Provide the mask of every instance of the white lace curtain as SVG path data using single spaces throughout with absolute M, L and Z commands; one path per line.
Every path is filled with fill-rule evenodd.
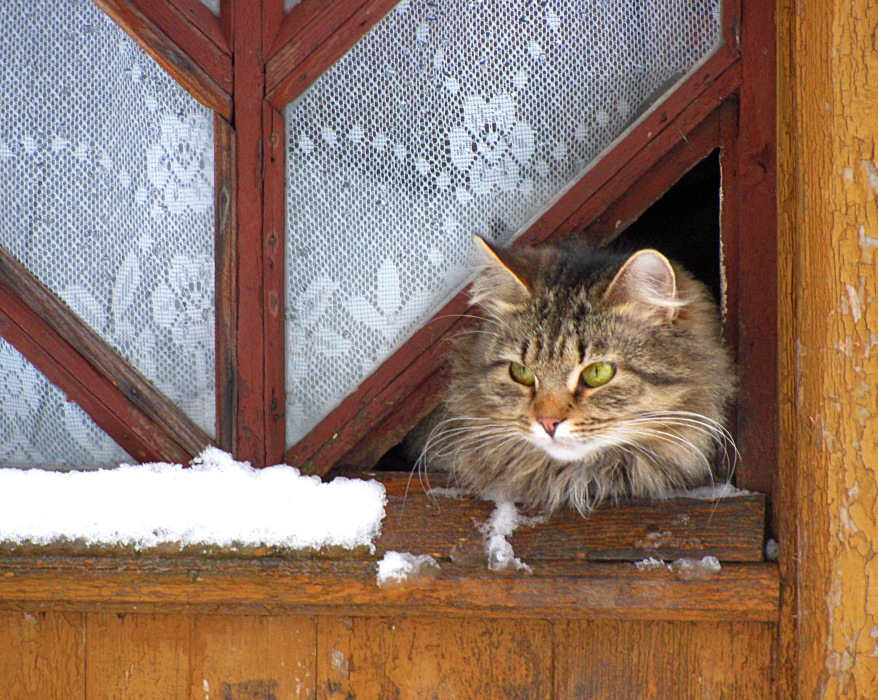
M 0 5 L 0 165 L 0 243 L 210 435 L 215 425 L 213 141 L 213 113 L 201 106 L 89 0 L 4 0 Z M 43 429 L 46 414 L 61 415 L 46 406 L 60 398 L 33 378 L 35 370 L 8 348 L 0 354 L 0 374 L 7 386 L 28 387 L 30 398 L 0 390 L 0 465 L 17 461 L 9 446 L 18 444 L 31 465 L 93 466 L 108 460 L 104 440 L 95 430 L 71 431 L 72 419 L 56 420 L 54 430 Z M 95 440 L 90 449 L 80 449 L 84 436 Z
M 287 442 L 298 441 L 462 287 L 470 271 L 473 233 L 501 243 L 514 239 L 652 105 L 720 44 L 720 0 L 439 0 L 428 2 L 404 0 L 305 94 L 287 108 Z

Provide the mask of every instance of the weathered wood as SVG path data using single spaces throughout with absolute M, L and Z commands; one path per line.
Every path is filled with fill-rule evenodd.
M 270 48 L 266 55 L 268 59 L 275 58 L 268 69 L 275 77 L 268 80 L 276 82 L 282 75 L 284 70 L 289 71 L 311 53 L 349 18 L 367 0 L 357 0 L 353 3 L 348 0 L 302 0 L 286 14 L 282 15 L 275 34 L 265 45 Z M 278 2 L 278 10 L 282 11 L 282 2 Z
M 119 614 L 92 612 L 86 616 L 86 688 L 84 698 L 152 698 L 171 699 L 188 697 L 191 644 L 191 620 L 185 616 L 158 614 Z
M 110 380 L 98 371 L 60 335 L 0 284 L 0 335 L 21 353 L 51 382 L 88 413 L 95 423 L 135 459 L 141 462 L 169 460 L 176 462 L 187 462 L 195 453 L 186 451 L 163 429 L 141 411 L 132 406 L 127 396 Z
M 573 700 L 577 698 L 671 698 L 678 700 L 713 698 L 772 698 L 772 645 L 776 632 L 775 625 L 729 622 L 710 624 L 666 622 L 570 621 L 556 623 L 555 646 L 555 697 Z
M 319 617 L 317 698 L 344 700 L 348 698 L 470 698 L 506 700 L 510 698 L 552 698 L 552 630 L 550 622 L 535 620 L 488 620 Z
M 356 42 L 397 4 L 398 0 L 339 0 L 326 9 L 326 15 L 322 10 L 318 20 L 305 26 L 307 39 L 300 43 L 293 39 L 285 45 L 289 50 L 282 48 L 266 64 L 267 98 L 274 108 L 280 110 L 301 94 L 330 66 L 349 50 Z M 297 17 L 292 15 L 286 22 L 295 22 Z M 317 35 L 310 39 L 313 29 Z
M 394 436 L 406 433 L 422 416 L 422 406 L 434 401 L 425 397 L 424 404 L 410 401 L 412 393 L 423 389 L 424 378 L 432 378 L 444 359 L 448 344 L 441 342 L 467 326 L 472 320 L 465 317 L 470 311 L 465 290 L 453 299 L 386 361 L 318 425 L 284 455 L 284 462 L 301 467 L 307 473 L 323 474 L 351 453 L 350 463 L 365 467 L 393 443 L 382 438 L 378 426 L 393 427 Z M 736 63 L 708 86 L 695 101 L 671 119 L 665 111 L 666 123 L 658 115 L 655 135 L 641 124 L 578 183 L 554 205 L 515 244 L 528 245 L 581 232 L 635 186 L 638 179 L 652 172 L 652 177 L 670 180 L 684 173 L 680 162 L 673 160 L 665 165 L 669 170 L 659 169 L 657 164 L 692 134 L 700 148 L 713 141 L 719 146 L 717 106 L 740 84 L 740 70 Z M 644 201 L 632 200 L 633 211 L 617 210 L 617 216 L 632 217 L 641 213 Z M 630 145 L 631 140 L 648 140 L 648 146 L 638 150 Z M 365 438 L 362 450 L 357 446 Z
M 53 557 L 36 566 L 37 560 L 30 556 L 17 566 L 13 556 L 5 558 L 0 579 L 0 610 L 204 613 L 295 614 L 394 615 L 429 615 L 538 618 L 777 621 L 779 575 L 774 564 L 726 564 L 717 572 L 694 578 L 663 567 L 638 569 L 633 563 L 540 563 L 531 574 L 501 574 L 464 568 L 445 561 L 438 576 L 387 589 L 376 586 L 376 563 L 261 558 L 256 560 L 195 558 L 183 561 L 142 557 L 131 559 L 105 558 L 99 567 L 80 558 Z
M 871 697 L 878 686 L 878 663 L 875 652 L 878 611 L 875 592 L 878 540 L 878 483 L 874 477 L 878 457 L 878 255 L 878 169 L 875 126 L 878 113 L 878 54 L 875 50 L 878 3 L 831 0 L 806 2 L 790 0 L 778 4 L 779 112 L 778 138 L 780 318 L 782 395 L 781 408 L 781 458 L 776 511 L 784 582 L 779 697 Z
M 94 417 L 124 448 L 130 446 L 140 454 L 158 451 L 158 458 L 173 461 L 187 461 L 211 442 L 211 438 L 125 360 L 24 267 L 0 247 L 0 308 L 9 320 L 5 329 L 0 330 L 13 343 L 28 343 L 23 352 L 54 382 L 60 382 L 89 412 L 96 408 L 93 399 L 97 399 L 105 405 Z M 154 450 L 148 447 L 148 440 L 157 441 Z
M 264 87 L 262 53 L 262 22 L 261 3 L 234 0 L 231 4 L 232 24 L 234 28 L 234 82 L 236 154 L 236 208 L 237 263 L 235 284 L 237 288 L 238 302 L 236 320 L 236 355 L 238 363 L 236 433 L 234 443 L 236 457 L 250 462 L 255 466 L 266 466 L 266 438 L 268 391 L 265 374 L 265 301 L 263 292 L 265 235 L 263 229 L 263 101 Z
M 22 612 L 0 612 L 0 673 L 4 700 L 31 700 L 35 698 L 86 698 L 84 682 L 85 660 L 84 615 L 79 613 Z
M 315 641 L 317 632 L 315 619 L 293 615 L 276 616 L 200 615 L 195 617 L 192 644 L 190 698 L 218 698 L 234 700 L 261 700 L 271 698 L 299 698 L 306 700 L 314 697 L 316 673 L 316 656 Z
M 231 59 L 219 49 L 171 6 L 158 0 L 137 0 L 138 6 L 131 0 L 92 0 L 200 103 L 217 112 L 227 119 L 231 119 Z
M 737 362 L 742 380 L 738 396 L 736 438 L 742 459 L 736 478 L 739 486 L 772 494 L 778 456 L 777 260 L 776 141 L 776 71 L 774 3 L 744 2 L 741 40 L 743 78 L 738 98 L 739 108 L 734 115 L 733 135 L 726 141 L 721 161 L 722 183 L 722 231 L 724 240 L 734 239 L 732 246 L 723 252 L 729 289 L 734 289 L 735 298 L 729 300 L 729 308 L 735 315 Z
M 286 234 L 285 127 L 283 117 L 266 103 L 263 107 L 264 159 L 263 260 L 264 335 L 265 349 L 264 369 L 266 402 L 265 411 L 265 464 L 277 464 L 282 462 L 285 448 L 285 419 L 286 411 L 285 354 L 286 270 L 285 266 Z
M 200 31 L 225 54 L 231 55 L 231 50 L 221 27 L 219 18 L 212 13 L 201 0 L 169 0 L 176 10 Z
M 237 338 L 236 311 L 238 302 L 236 280 L 237 256 L 236 181 L 235 133 L 230 124 L 217 114 L 215 120 L 215 215 L 216 237 L 215 245 L 216 353 L 216 444 L 229 452 L 234 452 L 235 443 L 238 389 L 237 384 Z

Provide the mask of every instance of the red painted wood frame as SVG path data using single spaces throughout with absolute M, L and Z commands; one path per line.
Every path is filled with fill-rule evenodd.
M 398 0 L 304 0 L 285 15 L 281 0 L 223 0 L 219 19 L 196 0 L 94 0 L 201 102 L 217 112 L 217 443 L 259 466 L 284 460 L 320 474 L 338 464 L 368 467 L 434 405 L 442 383 L 439 341 L 465 325 L 466 297 L 459 294 L 306 437 L 287 451 L 284 440 L 284 126 L 281 111 L 394 6 Z M 724 45 L 578 182 L 517 241 L 520 246 L 576 234 L 601 243 L 612 239 L 702 158 L 719 148 L 722 173 L 722 238 L 726 293 L 726 332 L 743 373 L 736 434 L 743 457 L 737 484 L 764 491 L 771 490 L 777 448 L 776 277 L 774 182 L 774 5 L 756 0 L 725 0 L 722 13 Z M 23 270 L 9 278 L 9 260 L 0 259 L 0 332 L 37 364 L 134 456 L 171 459 L 193 453 L 203 436 L 124 361 L 100 362 L 107 349 L 59 304 L 49 312 L 21 294 L 21 278 L 40 288 Z M 71 325 L 89 340 L 71 343 Z M 91 381 L 78 367 L 93 369 L 101 382 Z M 142 393 L 150 397 L 145 406 L 137 402 Z

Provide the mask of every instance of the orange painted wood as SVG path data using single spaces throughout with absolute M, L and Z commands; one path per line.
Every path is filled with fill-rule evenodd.
M 676 700 L 715 698 L 767 699 L 775 696 L 773 690 L 772 646 L 776 635 L 775 625 L 734 622 L 708 623 L 587 621 L 556 622 L 555 629 L 555 684 L 553 697 L 573 700 L 580 698 L 672 698 Z
M 388 359 L 310 433 L 285 453 L 284 461 L 310 473 L 323 474 L 336 464 L 347 463 L 345 455 L 351 453 L 350 463 L 367 468 L 391 443 L 380 438 L 378 425 L 393 426 L 396 434 L 407 432 L 420 418 L 421 406 L 406 400 L 442 365 L 447 344 L 439 342 L 465 327 L 469 319 L 461 318 L 470 312 L 465 293 L 461 293 L 442 309 L 399 350 Z M 660 161 L 704 123 L 697 136 L 695 147 L 707 150 L 720 142 L 717 109 L 740 82 L 740 65 L 733 64 L 689 105 L 677 105 L 678 113 L 672 118 L 662 110 L 654 114 L 657 134 L 642 125 L 617 146 L 527 231 L 517 240 L 516 245 L 527 245 L 581 232 L 635 186 L 638 180 L 657 168 Z M 670 180 L 685 173 L 679 160 L 671 159 L 667 163 L 668 171 L 650 176 Z M 636 148 L 631 144 L 640 138 L 649 143 L 646 148 Z M 633 211 L 625 214 L 626 218 L 642 212 L 634 201 Z M 359 452 L 357 446 L 364 437 L 366 442 Z M 405 412 L 397 411 L 397 406 L 408 406 Z M 623 213 L 617 209 L 617 219 Z
M 231 91 L 231 60 L 171 6 L 158 0 L 133 0 L 92 0 L 104 11 L 161 66 L 197 100 L 229 120 L 232 112 Z
M 54 613 L 17 611 L 0 613 L 0 686 L 5 700 L 32 700 L 38 698 L 84 698 L 85 647 L 84 628 L 84 614 L 70 612 Z
M 274 54 L 266 64 L 267 98 L 275 109 L 281 110 L 305 90 L 331 65 L 349 50 L 356 42 L 397 4 L 398 0 L 338 0 L 327 7 L 321 6 L 319 15 L 300 30 L 298 22 L 307 13 L 313 16 L 317 6 L 313 1 L 294 15 L 292 11 L 280 33 L 279 41 L 284 41 L 290 32 L 290 37 Z
M 16 279 L 27 279 L 0 249 L 0 335 L 20 352 L 55 385 L 85 410 L 100 427 L 136 460 L 186 462 L 211 441 L 118 355 L 100 338 L 55 297 L 41 291 L 38 282 L 20 287 L 14 283 L 15 294 L 3 282 L 10 280 L 6 273 L 13 268 Z M 39 304 L 39 314 L 20 300 L 22 295 Z M 38 296 L 45 293 L 46 306 L 40 303 Z
M 152 698 L 169 700 L 188 697 L 190 686 L 190 663 L 192 628 L 191 620 L 186 616 L 159 614 L 140 614 L 91 612 L 86 617 L 86 698 Z
M 437 578 L 385 590 L 376 585 L 376 563 L 267 558 L 248 560 L 193 558 L 173 560 L 146 557 L 123 559 L 107 557 L 100 562 L 93 559 L 53 557 L 39 562 L 30 556 L 19 565 L 6 556 L 0 579 L 0 610 L 68 611 L 269 614 L 294 613 L 307 615 L 325 613 L 363 616 L 404 615 L 480 616 L 484 617 L 758 621 L 775 622 L 778 614 L 778 571 L 773 564 L 724 564 L 720 572 L 701 578 L 687 578 L 665 568 L 638 570 L 633 563 L 543 563 L 532 574 L 503 575 L 444 563 Z
M 224 53 L 230 56 L 231 50 L 222 29 L 219 18 L 215 15 L 199 0 L 168 0 L 174 7 L 181 14 L 200 31 Z
M 551 623 L 539 620 L 503 620 L 411 618 L 339 618 L 319 617 L 317 697 L 325 699 L 366 698 L 476 698 L 480 700 L 552 697 L 553 647 Z
M 314 697 L 316 677 L 316 653 L 317 621 L 313 618 L 290 615 L 277 616 L 227 615 L 199 615 L 194 617 L 192 640 L 190 698 L 229 698 L 233 700 L 262 700 L 266 698 L 300 698 L 304 700 Z
M 871 697 L 878 685 L 875 649 L 878 612 L 875 586 L 878 544 L 878 482 L 874 476 L 878 457 L 878 176 L 875 123 L 878 112 L 875 40 L 878 12 L 877 4 L 818 0 L 810 3 L 791 1 L 777 4 L 778 42 L 778 246 L 781 401 L 781 458 L 775 511 L 784 581 L 784 606 L 781 619 L 779 697 L 824 698 Z

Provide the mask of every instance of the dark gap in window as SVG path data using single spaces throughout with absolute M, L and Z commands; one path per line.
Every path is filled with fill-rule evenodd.
M 688 172 L 618 237 L 610 246 L 614 250 L 630 252 L 644 248 L 654 248 L 684 267 L 711 290 L 715 299 L 719 300 L 721 285 L 720 262 L 720 179 L 719 152 L 713 152 Z M 388 451 L 374 468 L 380 471 L 410 471 L 413 465 L 402 446 L 398 445 Z

